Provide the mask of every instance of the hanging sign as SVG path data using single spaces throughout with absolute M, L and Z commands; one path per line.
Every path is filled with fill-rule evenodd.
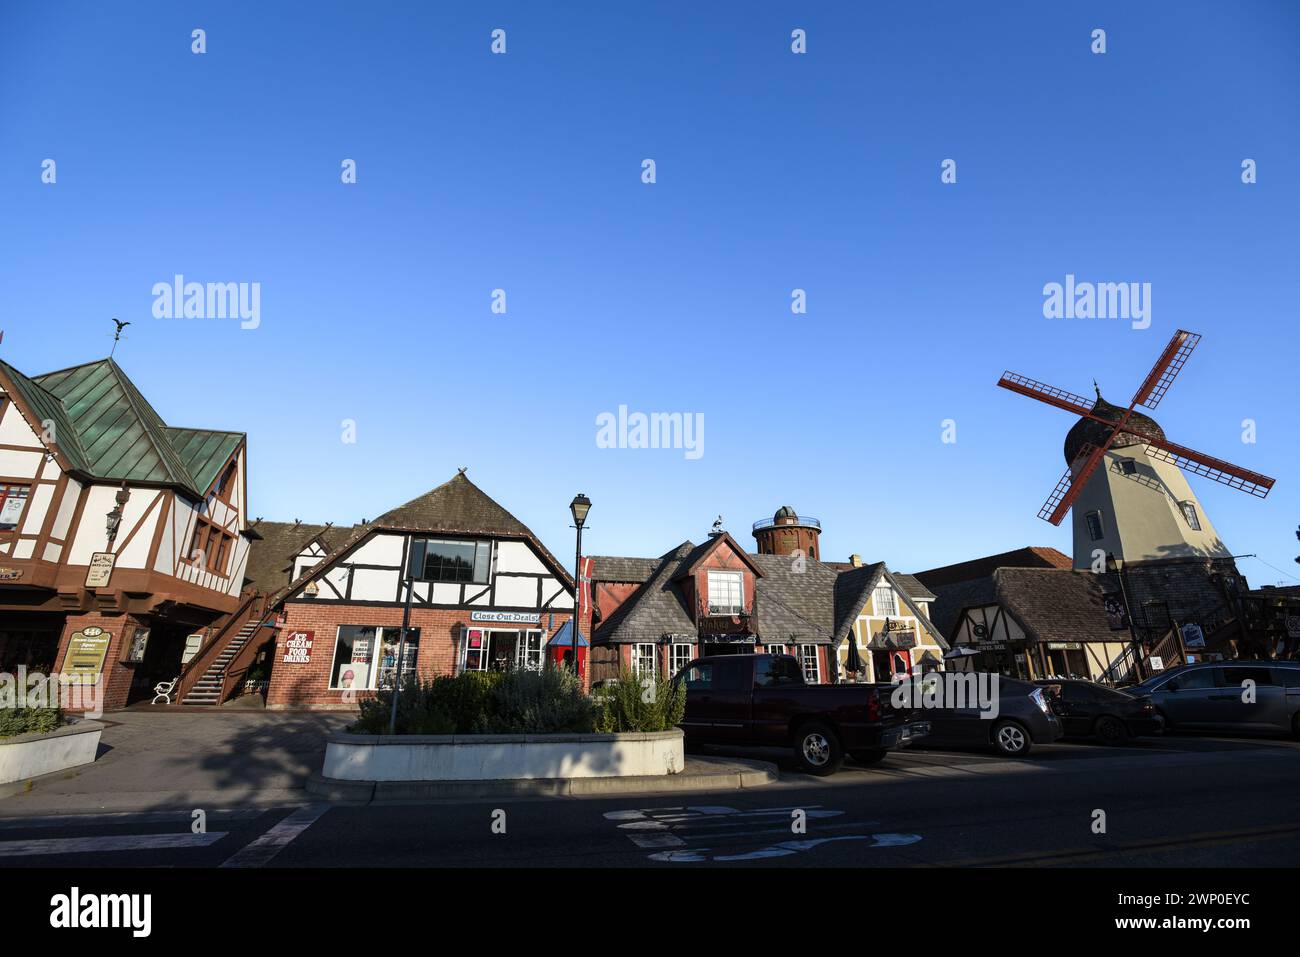
M 1164 670 L 1163 658 L 1159 656 L 1151 656 L 1148 660 L 1151 668 L 1155 671 L 1160 671 Z
M 284 649 L 283 663 L 305 664 L 310 662 L 312 648 L 314 641 L 314 631 L 308 630 L 291 631 L 287 634 Z
M 21 579 L 24 573 L 22 569 L 4 568 L 0 568 L 0 581 L 12 581 Z
M 85 588 L 107 588 L 115 565 L 116 556 L 110 552 L 94 552 L 91 557 L 84 584 Z
M 63 673 L 70 683 L 79 684 L 95 684 L 99 680 L 112 634 L 96 626 L 89 626 L 71 635 L 63 667 Z
M 1182 634 L 1185 647 L 1190 648 L 1205 648 L 1205 643 L 1204 634 L 1199 624 L 1193 623 L 1189 623 L 1182 626 Z
M 471 620 L 477 622 L 539 624 L 541 619 L 540 613 L 492 611 L 472 611 L 470 616 Z

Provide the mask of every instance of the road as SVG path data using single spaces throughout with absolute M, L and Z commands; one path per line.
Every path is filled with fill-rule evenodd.
M 1300 743 L 1286 740 L 1171 737 L 1118 748 L 1065 743 L 1038 748 L 1030 757 L 1013 762 L 985 753 L 921 750 L 898 753 L 869 769 L 848 764 L 833 778 L 800 775 L 781 754 L 782 780 L 773 786 L 740 791 L 586 798 L 519 798 L 386 806 L 332 807 L 304 799 L 268 807 L 215 806 L 203 809 L 205 829 L 194 834 L 194 808 L 116 809 L 109 813 L 0 818 L 0 856 L 7 866 L 111 867 L 606 866 L 610 867 L 1019 865 L 1024 866 L 1293 866 L 1300 857 L 1300 821 L 1294 812 L 1300 788 Z

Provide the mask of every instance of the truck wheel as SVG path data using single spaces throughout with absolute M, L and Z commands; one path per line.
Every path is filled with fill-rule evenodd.
M 1094 732 L 1099 741 L 1105 745 L 1117 745 L 1125 743 L 1129 737 L 1127 729 L 1121 720 L 1113 716 L 1103 715 L 1097 721 L 1094 728 Z
M 799 728 L 795 737 L 795 757 L 801 769 L 806 773 L 818 776 L 829 775 L 838 769 L 843 759 L 843 751 L 836 735 L 827 725 L 817 722 L 811 722 Z
M 872 750 L 861 750 L 852 752 L 852 756 L 855 762 L 860 765 L 867 766 L 876 764 L 882 761 L 889 753 L 889 749 L 874 749 Z
M 1008 720 L 1003 720 L 996 725 L 993 731 L 993 742 L 997 750 L 1005 756 L 1020 756 L 1026 754 L 1032 746 L 1032 742 L 1028 733 L 1021 725 L 1014 721 Z

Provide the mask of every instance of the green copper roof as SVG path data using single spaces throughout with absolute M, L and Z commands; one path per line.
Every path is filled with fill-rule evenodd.
M 96 478 L 173 485 L 200 496 L 209 489 L 221 468 L 243 438 L 241 433 L 169 428 L 116 363 L 109 358 L 31 378 L 25 377 L 6 364 L 0 363 L 16 389 L 36 415 L 55 422 L 55 441 L 76 469 Z

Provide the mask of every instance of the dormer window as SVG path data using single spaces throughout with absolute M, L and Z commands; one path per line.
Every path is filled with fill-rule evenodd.
M 709 571 L 707 576 L 708 598 L 708 607 L 710 615 L 740 615 L 743 610 L 743 573 L 728 571 Z
M 886 585 L 875 589 L 873 600 L 875 613 L 879 616 L 896 616 L 898 612 L 896 599 L 892 589 Z

